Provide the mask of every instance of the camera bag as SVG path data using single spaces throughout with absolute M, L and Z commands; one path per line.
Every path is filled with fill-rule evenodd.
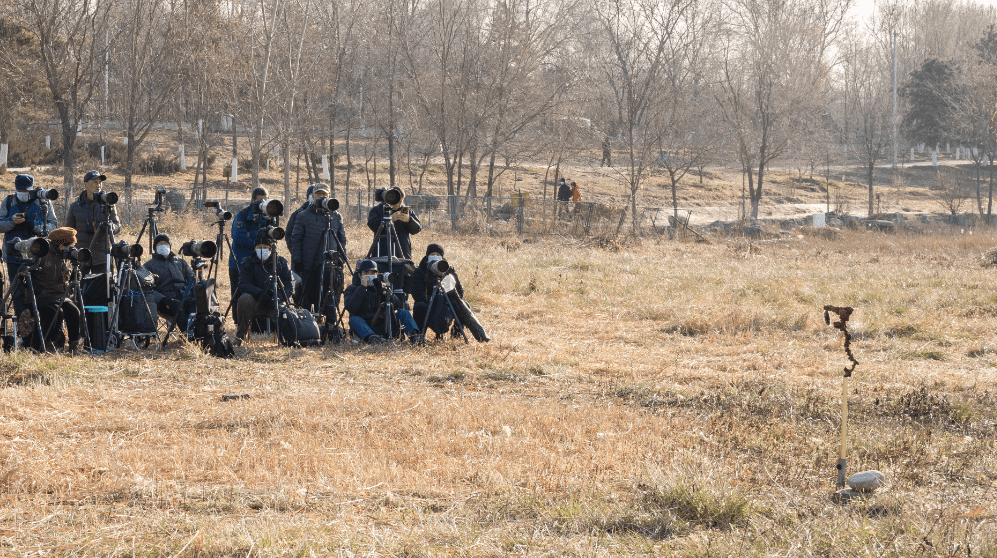
M 288 307 L 282 307 L 278 319 L 278 324 L 280 336 L 280 344 L 284 346 L 306 346 L 318 344 L 321 340 L 321 335 L 317 322 L 308 310 Z
M 151 334 L 157 332 L 158 312 L 154 297 L 150 294 L 146 295 L 141 291 L 130 291 L 123 294 L 120 299 L 119 324 L 119 331 L 128 334 Z

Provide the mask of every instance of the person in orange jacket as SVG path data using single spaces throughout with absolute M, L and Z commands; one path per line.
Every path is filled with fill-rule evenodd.
M 574 202 L 580 202 L 582 198 L 580 190 L 575 182 L 571 182 L 571 200 Z

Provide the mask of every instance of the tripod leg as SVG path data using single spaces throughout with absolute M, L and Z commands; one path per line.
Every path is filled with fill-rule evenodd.
M 37 300 L 33 286 L 33 282 L 29 273 L 25 271 L 25 279 L 31 295 L 31 300 L 33 309 L 37 322 L 37 328 L 40 339 L 40 343 L 43 353 L 47 353 L 47 349 L 37 304 Z
M 451 312 L 454 317 L 454 322 L 458 329 L 458 331 L 466 344 L 470 344 L 468 338 L 466 334 L 464 326 L 457 313 L 451 301 L 448 293 L 444 295 L 444 299 L 447 307 L 449 308 Z

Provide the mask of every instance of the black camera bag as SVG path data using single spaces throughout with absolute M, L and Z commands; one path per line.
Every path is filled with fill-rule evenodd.
M 317 322 L 308 310 L 288 307 L 282 307 L 277 318 L 280 336 L 280 344 L 284 346 L 305 346 L 318 344 L 321 340 L 321 336 Z

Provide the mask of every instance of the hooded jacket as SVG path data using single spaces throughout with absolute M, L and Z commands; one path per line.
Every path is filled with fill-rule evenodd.
M 17 241 L 44 234 L 58 228 L 58 221 L 48 200 L 41 199 L 23 203 L 18 201 L 15 194 L 10 194 L 0 204 L 0 232 L 4 233 L 3 246 L 3 261 L 10 263 L 21 263 L 25 261 L 15 249 L 14 245 Z M 13 221 L 14 214 L 23 213 L 25 218 L 24 222 L 17 226 Z
M 242 293 L 249 294 L 258 300 L 264 292 L 272 298 L 272 291 L 269 279 L 269 272 L 273 263 L 273 258 L 277 258 L 278 294 L 280 302 L 287 303 L 286 295 L 290 296 L 293 292 L 293 283 L 291 273 L 285 258 L 272 254 L 265 262 L 260 260 L 254 250 L 251 256 L 243 260 L 240 264 L 239 289 Z
M 354 274 L 352 284 L 345 289 L 344 296 L 344 306 L 351 316 L 361 317 L 368 325 L 377 326 L 383 323 L 383 313 L 375 324 L 374 320 L 380 305 L 380 299 L 378 291 L 374 288 L 368 288 L 361 285 L 359 272 Z M 393 294 L 392 301 L 395 311 L 402 308 L 402 302 L 398 296 Z

